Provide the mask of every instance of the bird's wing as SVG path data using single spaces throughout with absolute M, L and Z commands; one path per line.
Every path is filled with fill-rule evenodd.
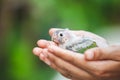
M 67 44 L 66 49 L 73 51 L 82 53 L 86 50 L 90 48 L 97 47 L 96 41 L 95 43 L 93 40 L 89 39 L 83 39 L 85 38 L 81 39 L 83 40 L 79 39 L 73 42 L 70 42 L 72 43 L 68 45 Z

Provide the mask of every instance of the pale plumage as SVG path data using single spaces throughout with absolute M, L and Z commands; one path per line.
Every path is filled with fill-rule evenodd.
M 65 49 L 70 50 L 75 52 L 84 53 L 85 50 L 95 47 L 99 47 L 98 46 L 95 40 L 89 37 L 79 36 L 77 36 L 69 30 L 68 29 L 64 29 L 62 30 L 58 30 L 53 33 L 52 37 L 52 41 L 53 41 L 58 44 L 58 46 Z

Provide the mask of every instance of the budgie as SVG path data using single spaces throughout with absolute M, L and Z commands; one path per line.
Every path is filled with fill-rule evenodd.
M 79 53 L 83 53 L 88 49 L 95 47 L 99 47 L 99 43 L 98 43 L 93 39 L 89 37 L 82 36 L 78 36 L 73 33 L 68 29 L 63 29 L 61 30 L 57 30 L 53 33 L 52 37 L 52 41 L 56 43 L 57 45 L 58 43 L 58 46 L 64 49 L 65 49 L 75 52 Z

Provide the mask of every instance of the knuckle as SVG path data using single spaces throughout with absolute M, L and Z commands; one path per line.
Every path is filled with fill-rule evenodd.
M 56 59 L 52 59 L 52 63 L 56 64 L 57 62 L 57 60 Z
M 102 76 L 104 72 L 102 71 L 95 71 L 94 73 L 97 77 L 101 77 Z
M 102 54 L 101 52 L 101 49 L 100 48 L 96 48 L 94 51 L 94 55 L 95 57 L 93 58 L 98 59 L 99 58 L 100 59 Z M 100 55 L 99 53 L 100 53 L 101 53 Z
M 71 74 L 71 71 L 69 69 L 65 68 L 64 67 L 64 71 L 67 73 Z
M 52 54 L 48 54 L 47 57 L 51 62 L 56 64 L 58 60 L 56 60 L 56 57 Z
M 62 75 L 67 78 L 68 78 L 68 74 L 63 73 L 59 73 Z
M 68 73 L 62 72 L 60 72 L 60 74 L 67 78 L 69 77 Z
M 70 70 L 64 67 L 63 66 L 63 70 L 64 70 L 61 74 L 66 77 L 70 79 L 72 79 L 72 74 Z
M 51 64 L 50 67 L 56 70 L 58 70 L 58 68 L 53 64 Z
M 109 72 L 104 69 L 101 69 L 94 71 L 95 76 L 101 79 L 102 77 L 102 79 L 107 78 L 111 76 Z
M 56 58 L 51 58 L 49 55 L 48 57 L 52 63 L 56 64 L 57 62 Z

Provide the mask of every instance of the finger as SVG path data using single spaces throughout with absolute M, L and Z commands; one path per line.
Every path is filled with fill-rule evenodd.
M 44 52 L 41 56 L 40 54 L 40 59 L 46 63 L 47 64 L 52 68 L 56 70 L 62 74 L 64 76 L 68 78 L 71 78 L 71 76 L 67 75 L 69 74 L 64 72 L 66 71 L 64 71 L 55 64 L 51 62 L 53 61 L 47 57 L 49 56 L 46 57 L 43 55 L 50 54 L 48 51 L 44 50 L 43 52 Z M 49 63 L 45 60 L 49 60 L 50 64 L 48 64 Z M 53 54 L 53 56 L 54 56 L 54 55 Z
M 42 40 L 38 40 L 37 43 L 37 45 L 42 48 L 47 48 L 47 46 L 52 45 L 56 45 L 54 42 L 41 39 Z
M 88 71 L 89 67 L 89 65 L 88 65 L 86 60 L 85 59 L 83 54 L 76 53 L 68 50 L 63 49 L 53 45 L 52 45 L 48 47 L 48 51 L 49 51 L 56 56 L 68 62 L 69 62 L 74 65 L 79 67 L 80 68 L 86 70 L 84 71 Z M 78 66 L 78 64 L 79 64 L 79 65 Z
M 48 58 L 50 61 L 52 65 L 51 66 L 52 68 L 54 64 L 55 66 L 53 67 L 57 67 L 55 69 L 60 72 L 60 73 L 66 77 L 71 79 L 76 78 L 76 79 L 85 80 L 89 78 L 91 80 L 93 80 L 92 76 L 88 73 L 85 71 L 84 71 L 81 69 L 65 61 L 50 53 L 48 53 Z
M 80 55 L 76 53 L 74 53 L 70 51 L 64 50 L 60 48 L 58 50 L 58 46 L 57 48 L 53 46 L 52 47 L 51 53 L 52 52 L 51 54 L 53 54 L 58 57 L 62 59 L 67 62 L 68 62 L 73 65 L 81 69 L 81 70 L 85 70 L 84 71 L 89 73 L 90 74 L 94 76 L 96 76 L 100 75 L 109 71 L 109 69 L 115 68 L 113 67 L 115 66 L 110 67 L 112 66 L 110 65 L 114 63 L 111 61 L 86 61 L 83 59 L 85 58 Z M 58 59 L 52 61 L 57 64 L 57 63 L 61 63 L 60 62 L 56 62 L 57 60 Z M 117 63 L 114 64 L 117 65 L 116 67 L 118 67 L 119 64 Z M 50 59 L 55 59 L 53 57 Z M 104 66 L 105 65 L 107 66 Z
M 39 56 L 42 51 L 42 49 L 41 48 L 35 47 L 33 50 L 34 55 Z
M 107 59 L 112 60 L 116 60 L 120 61 L 120 46 L 108 46 L 110 47 L 102 48 L 94 48 L 86 51 L 85 54 L 85 58 L 89 60 L 102 60 Z
M 51 53 L 65 61 L 70 63 L 75 66 L 80 68 L 81 69 L 82 69 L 87 72 L 91 74 L 91 70 L 95 70 L 91 67 L 90 68 L 91 64 L 88 64 L 88 63 L 85 59 L 83 54 L 75 53 L 74 52 L 62 49 L 56 46 L 49 46 L 48 49 Z M 56 61 L 56 60 L 55 59 L 55 61 Z
M 73 80 L 72 78 L 76 79 L 74 80 L 80 80 L 78 79 L 77 79 L 72 76 L 70 76 L 72 75 L 66 72 L 62 69 L 58 67 L 58 66 L 53 63 L 51 63 L 50 67 L 57 71 L 58 72 L 65 77 Z
M 42 48 L 45 48 L 47 46 L 48 42 L 47 40 L 41 39 L 37 41 L 37 45 Z
M 94 75 L 96 71 L 97 74 L 97 71 L 100 71 L 102 66 L 105 67 L 103 66 L 104 62 L 99 61 L 101 62 L 96 61 L 92 62 L 94 61 L 86 61 L 84 55 L 82 54 L 77 53 L 63 49 L 56 46 L 52 46 L 52 45 L 48 47 L 48 51 L 49 51 L 56 56 L 64 60 L 65 61 L 70 63 L 76 66 L 77 67 L 78 67 L 83 70 L 91 74 L 92 75 Z

